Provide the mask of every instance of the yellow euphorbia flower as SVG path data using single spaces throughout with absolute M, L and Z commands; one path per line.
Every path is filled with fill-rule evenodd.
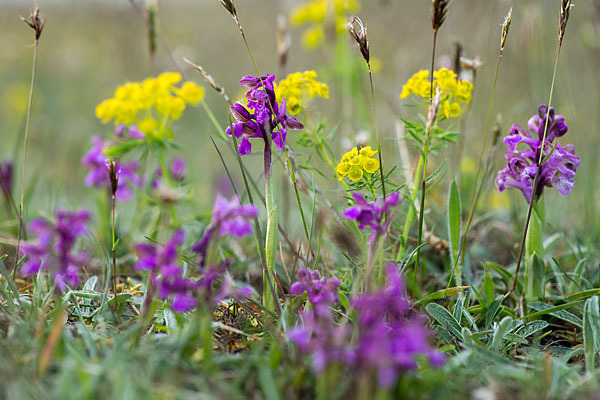
M 316 80 L 317 75 L 315 71 L 311 70 L 303 72 L 297 72 L 290 74 L 284 79 L 275 85 L 275 91 L 278 103 L 285 97 L 287 111 L 292 115 L 298 114 L 303 107 L 312 99 L 316 97 L 329 98 L 329 89 L 326 84 Z
M 336 168 L 336 172 L 340 181 L 346 176 L 353 181 L 358 181 L 363 177 L 365 173 L 372 174 L 378 170 L 380 166 L 379 162 L 376 158 L 372 158 L 377 152 L 372 150 L 370 146 L 360 148 L 360 150 L 356 147 L 342 155 L 340 162 Z
M 96 115 L 104 124 L 112 120 L 116 124 L 123 124 L 128 125 L 137 124 L 141 131 L 150 136 L 162 137 L 169 136 L 166 132 L 157 132 L 168 128 L 168 119 L 176 120 L 180 118 L 187 104 L 197 105 L 204 98 L 204 89 L 191 81 L 184 82 L 180 87 L 175 86 L 182 80 L 181 74 L 174 72 L 165 72 L 154 78 L 147 78 L 140 82 L 129 82 L 122 85 L 115 90 L 113 97 L 103 101 L 96 108 Z M 161 121 L 160 125 L 157 121 Z
M 346 34 L 347 14 L 358 11 L 360 5 L 357 0 L 311 0 L 296 7 L 290 14 L 290 22 L 294 25 L 298 26 L 303 25 L 310 25 L 303 35 L 303 45 L 309 49 L 313 49 L 317 47 L 322 43 L 324 35 L 324 26 L 330 21 L 335 23 L 336 33 L 341 35 Z
M 473 86 L 470 82 L 463 80 L 459 80 L 454 72 L 448 69 L 443 68 L 433 72 L 434 79 L 433 84 L 434 90 L 437 88 L 441 93 L 442 98 L 441 111 L 446 118 L 452 118 L 462 114 L 462 109 L 459 103 L 468 104 L 471 100 L 471 94 Z M 429 70 L 421 70 L 413 75 L 406 83 L 403 87 L 400 96 L 401 99 L 414 95 L 424 98 L 429 98 L 431 94 L 431 83 L 429 80 Z

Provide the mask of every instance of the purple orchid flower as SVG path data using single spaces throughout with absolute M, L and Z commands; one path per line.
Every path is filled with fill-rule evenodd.
M 572 145 L 563 146 L 557 142 L 553 144 L 554 140 L 566 134 L 568 127 L 564 121 L 564 116 L 555 114 L 554 108 L 549 108 L 543 104 L 539 106 L 538 113 L 528 121 L 528 130 L 523 129 L 518 123 L 513 125 L 508 136 L 504 138 L 504 143 L 509 146 L 505 154 L 507 165 L 497 174 L 496 183 L 500 192 L 510 187 L 520 189 L 529 203 L 534 192 L 534 201 L 541 197 L 544 187 L 555 187 L 564 196 L 568 196 L 574 185 L 574 178 L 577 168 L 580 164 L 579 160 Z M 537 186 L 533 188 L 536 174 L 540 168 Z M 542 150 L 542 141 L 547 123 L 546 140 Z M 545 160 L 539 165 L 538 163 L 541 151 Z M 518 151 L 517 146 L 522 143 L 528 146 Z
M 370 203 L 366 200 L 365 196 L 357 192 L 353 192 L 352 195 L 355 205 L 345 210 L 343 216 L 358 223 L 358 227 L 362 230 L 369 226 L 372 230 L 370 239 L 371 243 L 375 243 L 378 239 L 386 234 L 391 220 L 390 218 L 384 218 L 388 214 L 391 208 L 398 206 L 402 201 L 398 192 L 394 192 L 388 195 L 385 199 L 379 197 L 375 202 Z
M 69 284 L 74 286 L 78 284 L 78 270 L 88 261 L 88 255 L 84 252 L 74 253 L 74 248 L 78 238 L 86 233 L 86 224 L 90 218 L 90 213 L 86 210 L 72 212 L 61 210 L 56 210 L 56 222 L 51 222 L 41 219 L 35 219 L 30 223 L 28 228 L 30 232 L 37 236 L 37 240 L 23 243 L 20 250 L 28 259 L 19 272 L 24 276 L 36 274 L 40 271 L 48 271 L 52 274 L 55 286 L 59 291 L 64 292 Z
M 268 74 L 262 77 L 246 76 L 240 80 L 240 85 L 250 89 L 245 93 L 246 107 L 238 102 L 229 108 L 236 120 L 231 126 L 226 129 L 226 133 L 231 136 L 233 134 L 236 138 L 241 139 L 238 145 L 240 155 L 251 153 L 251 145 L 250 138 L 261 138 L 266 141 L 270 132 L 271 139 L 280 150 L 284 150 L 287 133 L 287 129 L 302 129 L 303 125 L 294 118 L 286 114 L 285 98 L 280 104 L 277 103 L 274 88 L 274 75 Z M 270 144 L 266 142 L 265 152 L 270 151 Z

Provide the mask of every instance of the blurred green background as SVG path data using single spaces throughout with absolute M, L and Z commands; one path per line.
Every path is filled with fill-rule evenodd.
M 127 0 L 113 1 L 37 1 L 47 21 L 40 42 L 27 171 L 28 180 L 37 180 L 28 208 L 29 217 L 51 211 L 55 206 L 92 207 L 95 190 L 82 185 L 87 171 L 79 164 L 94 134 L 108 135 L 113 127 L 99 123 L 93 109 L 121 83 L 176 69 L 160 45 L 151 67 L 145 24 Z M 454 0 L 438 40 L 438 61 L 452 56 L 455 41 L 461 41 L 466 58 L 480 57 L 484 64 L 478 74 L 465 133 L 466 155 L 476 159 L 480 146 L 498 49 L 500 26 L 508 9 L 514 5 L 513 20 L 501 67 L 494 114 L 502 114 L 503 136 L 514 122 L 524 126 L 539 104 L 547 102 L 555 55 L 559 0 Z M 598 130 L 600 103 L 600 1 L 578 0 L 572 12 L 558 70 L 553 104 L 571 128 L 561 142 L 574 144 L 581 159 L 574 190 L 567 199 L 554 190 L 546 192 L 547 210 L 551 230 L 567 230 L 582 239 L 598 229 L 600 136 Z M 417 70 L 429 67 L 431 47 L 430 0 L 363 0 L 360 15 L 367 26 L 372 56 L 380 60 L 381 66 L 374 79 L 385 167 L 400 163 L 396 128 L 398 115 L 414 117 L 413 110 L 403 106 L 398 96 L 405 81 Z M 181 60 L 184 56 L 204 67 L 233 96 L 240 94 L 239 77 L 255 72 L 233 21 L 217 0 L 193 1 L 158 1 L 158 29 L 180 66 L 186 70 L 187 76 L 206 87 L 206 100 L 223 126 L 227 125 L 227 107 L 223 100 L 202 81 L 201 77 Z M 31 1 L 0 1 L 0 159 L 12 158 L 19 164 L 33 52 L 33 33 L 18 17 L 28 15 L 34 5 Z M 187 160 L 198 209 L 209 209 L 219 181 L 223 178 L 222 166 L 208 137 L 218 135 L 201 107 L 188 109 L 174 127 L 181 155 Z M 299 2 L 274 0 L 240 0 L 235 4 L 261 71 L 277 73 L 276 15 L 288 13 Z M 334 60 L 330 45 L 309 53 L 299 44 L 303 28 L 291 27 L 292 41 L 286 73 L 314 68 L 331 89 L 329 100 L 318 100 L 316 108 L 322 109 L 330 126 L 335 124 L 344 95 L 320 71 Z M 345 122 L 332 148 L 340 155 L 348 149 L 340 145 L 345 137 L 353 144 L 359 131 L 371 128 L 368 110 L 359 101 L 348 105 L 357 118 Z M 341 199 L 338 182 L 319 180 L 332 202 Z M 523 212 L 526 205 L 520 193 L 504 193 L 505 198 Z M 453 155 L 453 146 L 434 156 L 434 166 Z M 503 165 L 503 144 L 497 150 L 495 171 Z M 365 72 L 361 78 L 365 89 L 368 77 Z M 353 49 L 355 58 L 360 63 L 358 50 Z M 234 161 L 227 149 L 226 159 Z

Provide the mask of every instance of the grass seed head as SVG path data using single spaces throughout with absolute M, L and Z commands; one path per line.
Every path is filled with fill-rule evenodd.
M 572 0 L 561 0 L 561 6 L 559 20 L 559 32 L 558 37 L 559 41 L 559 45 L 561 45 L 565 34 L 567 24 L 570 14 L 570 10 L 573 5 Z
M 505 19 L 502 25 L 501 37 L 501 41 L 500 48 L 502 52 L 504 49 L 506 40 L 510 26 L 512 17 L 512 7 L 511 7 L 505 18 Z
M 359 46 L 361 52 L 366 62 L 369 63 L 370 59 L 369 44 L 367 38 L 367 32 L 366 28 L 361 20 L 357 15 L 352 20 L 348 25 L 349 31 L 352 36 Z M 359 29 L 355 31 L 355 24 L 357 24 Z
M 447 11 L 449 6 L 450 0 L 432 0 L 432 24 L 433 30 L 437 32 L 443 23 L 445 19 Z
M 116 194 L 118 188 L 118 184 L 120 172 L 120 168 L 117 165 L 114 160 L 106 160 L 106 163 L 110 182 L 111 186 L 111 192 L 113 197 L 113 199 Z
M 39 40 L 45 24 L 45 18 L 41 15 L 38 7 L 37 6 L 28 19 L 21 16 L 21 19 L 35 31 L 35 41 Z
M 221 3 L 230 14 L 235 18 L 237 17 L 237 12 L 234 4 L 232 0 L 220 0 Z

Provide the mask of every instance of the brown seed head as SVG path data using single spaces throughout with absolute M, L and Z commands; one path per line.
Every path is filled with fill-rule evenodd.
M 39 40 L 45 24 L 45 18 L 40 14 L 40 10 L 36 7 L 28 19 L 23 17 L 20 18 L 35 31 L 35 41 Z
M 291 37 L 287 29 L 287 24 L 285 15 L 278 15 L 277 20 L 277 46 L 279 66 L 283 69 L 287 63 L 287 57 L 291 42 Z
M 149 51 L 151 59 L 154 59 L 157 47 L 157 31 L 156 27 L 157 23 L 157 4 L 153 1 L 149 1 L 146 7 L 147 29 Z
M 200 66 L 192 62 L 188 59 L 184 57 L 183 60 L 188 64 L 198 71 L 209 85 L 220 94 L 221 94 L 228 103 L 231 104 L 231 101 L 229 97 L 222 86 L 218 84 L 218 82 Z
M 118 188 L 118 184 L 120 173 L 120 168 L 117 167 L 116 163 L 112 160 L 107 159 L 106 162 L 109 178 L 111 186 L 111 192 L 113 197 L 115 196 Z
M 361 52 L 366 62 L 369 63 L 370 59 L 369 44 L 367 38 L 367 31 L 363 23 L 359 17 L 355 16 L 352 20 L 348 25 L 349 31 L 352 36 L 359 46 Z M 355 31 L 355 24 L 357 24 L 359 29 Z
M 237 14 L 235 6 L 232 0 L 220 0 L 221 3 L 226 9 L 233 17 L 237 17 Z
M 506 40 L 511 22 L 512 16 L 512 6 L 506 16 L 504 21 L 502 25 L 501 38 L 500 50 L 503 51 L 504 49 Z
M 461 73 L 462 67 L 461 63 L 462 55 L 463 48 L 461 43 L 459 41 L 455 41 L 454 44 L 453 65 L 454 72 L 456 73 L 457 77 L 458 80 L 459 78 Z
M 433 30 L 437 32 L 443 23 L 445 19 L 447 11 L 449 6 L 450 0 L 432 0 L 432 24 Z
M 573 5 L 572 0 L 561 0 L 561 6 L 559 20 L 559 32 L 558 37 L 559 41 L 559 45 L 561 45 L 565 34 L 567 24 L 570 14 L 570 10 Z

